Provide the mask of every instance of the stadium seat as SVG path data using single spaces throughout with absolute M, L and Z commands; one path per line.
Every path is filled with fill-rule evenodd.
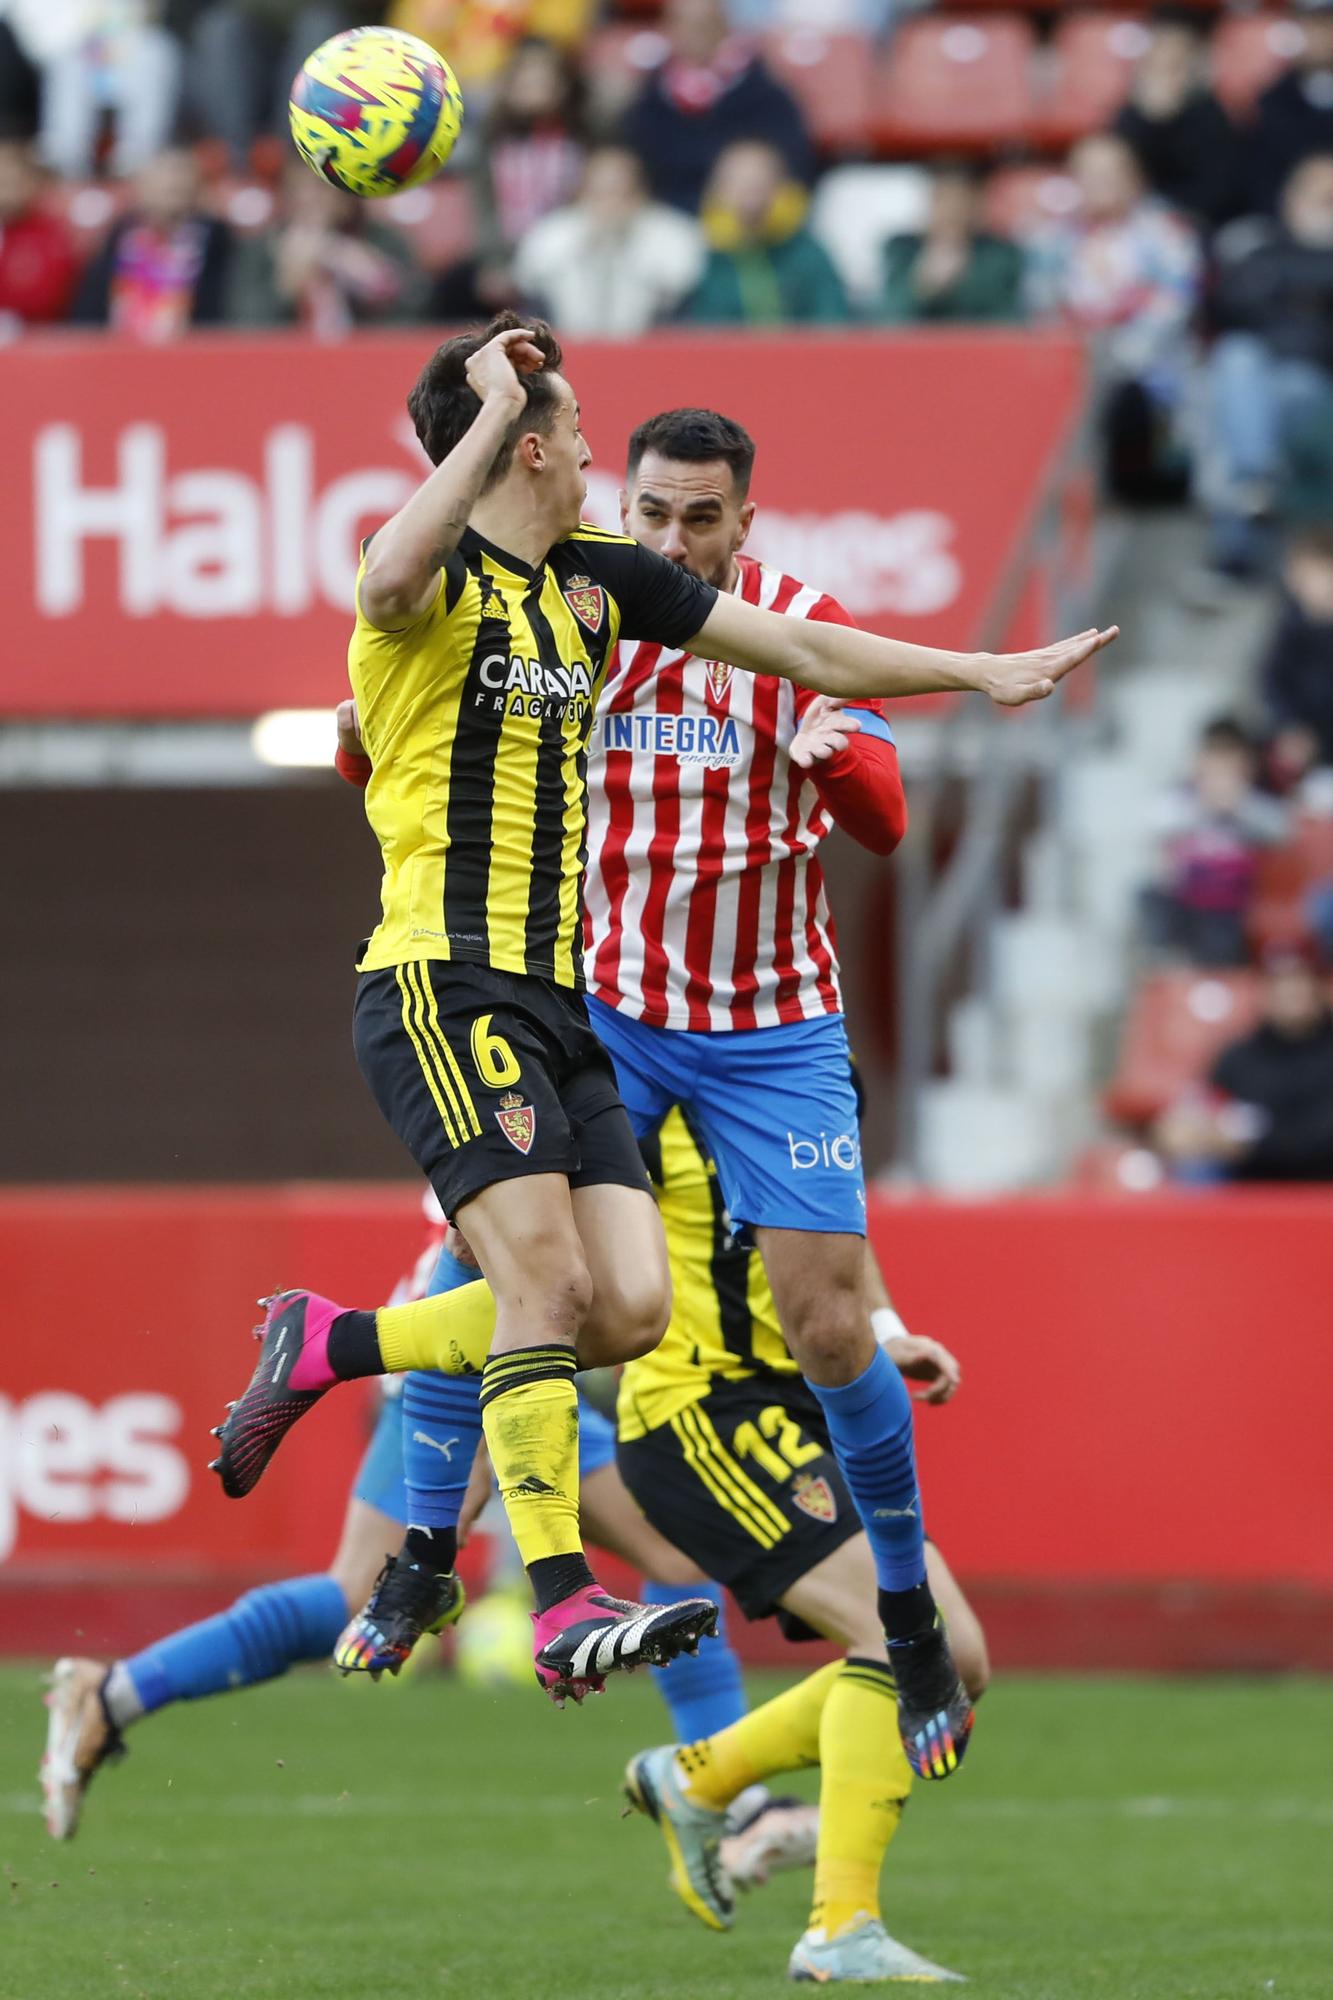
M 1150 1124 L 1189 1084 L 1204 1077 L 1221 1049 L 1253 1027 L 1258 1012 L 1258 975 L 1254 973 L 1182 970 L 1153 974 L 1143 980 L 1131 1002 L 1124 1027 L 1116 1072 L 1104 1096 L 1107 1114 L 1125 1124 L 1139 1128 Z
M 932 16 L 910 20 L 901 28 L 881 66 L 877 80 L 874 132 L 877 149 L 892 154 L 947 152 L 983 153 L 1027 138 L 1037 118 L 1033 82 L 1035 39 L 1030 22 L 1011 15 Z
M 1267 852 L 1261 857 L 1255 895 L 1248 926 L 1250 936 L 1257 946 L 1301 935 L 1308 931 L 1307 901 L 1310 890 L 1319 882 L 1333 881 L 1333 817 L 1306 815 L 1301 819 L 1290 842 Z
M 868 41 L 858 34 L 827 34 L 804 28 L 783 30 L 766 36 L 762 48 L 769 65 L 799 101 L 817 147 L 828 153 L 863 153 L 870 145 L 873 93 L 874 53 Z
M 990 176 L 985 189 L 985 217 L 987 226 L 996 232 L 1023 240 L 1031 237 L 1052 226 L 1068 221 L 1078 209 L 1079 198 L 1076 184 L 1069 175 L 1057 169 L 1034 165 L 1003 168 Z
M 1238 117 L 1247 114 L 1263 91 L 1283 72 L 1302 46 L 1302 31 L 1298 23 L 1282 17 L 1260 14 L 1231 16 L 1220 22 L 1212 37 L 1210 48 L 1210 71 L 1213 88 L 1227 110 Z
M 1061 19 L 1053 39 L 1038 117 L 1037 139 L 1052 149 L 1063 148 L 1091 132 L 1102 130 L 1112 121 L 1128 93 L 1133 72 L 1150 40 L 1144 21 L 1116 13 L 1078 12 Z
M 474 241 L 474 220 L 471 187 L 465 179 L 443 176 L 418 188 L 409 189 L 380 204 L 379 212 L 383 219 L 407 237 L 418 263 L 426 270 L 437 271 L 469 253 Z
M 811 215 L 812 228 L 834 261 L 854 301 L 867 307 L 881 295 L 883 279 L 882 248 L 889 236 L 918 230 L 924 222 L 929 195 L 929 177 L 923 168 L 910 165 L 855 165 L 836 167 L 822 177 L 816 189 Z

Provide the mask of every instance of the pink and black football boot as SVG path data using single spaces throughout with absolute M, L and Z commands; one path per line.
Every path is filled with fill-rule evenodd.
M 226 1420 L 212 1432 L 221 1442 L 221 1450 L 209 1469 L 218 1472 L 225 1495 L 235 1498 L 246 1496 L 256 1485 L 284 1437 L 338 1380 L 327 1358 L 327 1338 L 332 1322 L 348 1309 L 305 1289 L 279 1292 L 260 1302 L 266 1309 L 264 1321 L 253 1330 L 262 1348 L 249 1384 L 240 1399 L 230 1405 Z
M 707 1599 L 687 1599 L 668 1605 L 645 1605 L 615 1598 L 595 1585 L 585 1586 L 541 1613 L 533 1612 L 537 1680 L 559 1707 L 569 1698 L 580 1704 L 589 1692 L 601 1692 L 609 1673 L 634 1670 L 639 1665 L 663 1665 L 684 1652 L 696 1653 L 700 1638 L 716 1634 L 717 1606 Z

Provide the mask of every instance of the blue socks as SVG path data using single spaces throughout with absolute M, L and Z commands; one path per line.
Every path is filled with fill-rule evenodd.
M 413 1371 L 405 1375 L 402 1399 L 403 1453 L 408 1525 L 435 1533 L 456 1528 L 482 1426 L 480 1410 L 480 1378 Z M 432 1297 L 480 1280 L 481 1274 L 475 1267 L 463 1265 L 442 1245 L 426 1294 Z
M 708 1598 L 719 1606 L 718 1637 L 701 1643 L 698 1655 L 682 1654 L 666 1666 L 654 1669 L 654 1681 L 670 1712 L 676 1742 L 695 1742 L 739 1721 L 747 1712 L 740 1664 L 727 1639 L 722 1620 L 724 1593 L 715 1583 L 691 1584 L 686 1590 L 645 1580 L 640 1596 L 646 1604 L 676 1603 L 683 1595 Z
M 178 1631 L 113 1667 L 107 1690 L 107 1705 L 118 1726 L 175 1701 L 195 1699 L 275 1678 L 299 1661 L 328 1658 L 349 1612 L 341 1587 L 328 1574 L 315 1574 L 267 1585 L 249 1592 L 220 1615 Z
M 873 1552 L 880 1591 L 891 1593 L 915 1591 L 925 1580 L 924 1532 L 914 1453 L 911 1399 L 901 1376 L 883 1352 L 878 1350 L 864 1373 L 843 1387 L 810 1384 L 823 1409 L 834 1451 L 865 1528 Z

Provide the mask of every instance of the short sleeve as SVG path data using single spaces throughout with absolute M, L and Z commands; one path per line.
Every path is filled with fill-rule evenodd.
M 677 564 L 634 541 L 575 537 L 579 559 L 614 598 L 621 611 L 621 638 L 646 641 L 679 648 L 696 635 L 707 620 L 718 595 L 716 588 L 698 579 Z

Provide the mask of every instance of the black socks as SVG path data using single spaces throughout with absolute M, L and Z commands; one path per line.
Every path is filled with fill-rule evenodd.
M 595 1585 L 596 1581 L 582 1552 L 539 1558 L 526 1568 L 535 1597 L 538 1612 L 544 1612 L 561 1600 L 583 1588 Z
M 326 1350 L 330 1368 L 341 1381 L 384 1374 L 374 1311 L 349 1310 L 335 1317 L 329 1328 Z

